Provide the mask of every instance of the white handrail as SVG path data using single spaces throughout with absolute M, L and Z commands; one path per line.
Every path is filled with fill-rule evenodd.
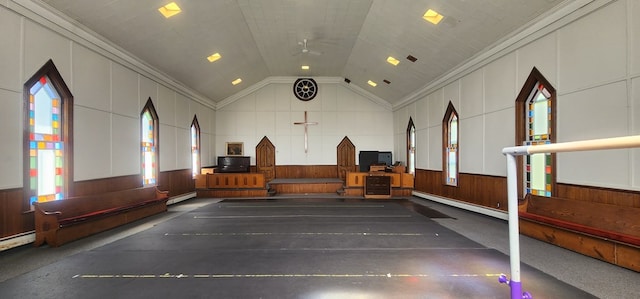
M 509 225 L 510 254 L 511 276 L 510 281 L 503 276 L 498 280 L 502 283 L 508 283 L 511 289 L 511 298 L 531 298 L 531 295 L 522 291 L 522 286 L 520 278 L 520 257 L 519 238 L 518 215 L 517 172 L 517 161 L 515 156 L 519 156 L 533 154 L 599 150 L 618 149 L 640 147 L 640 135 L 632 136 L 598 139 L 579 141 L 549 144 L 525 146 L 507 147 L 503 148 L 502 152 L 507 158 L 508 217 Z
M 507 147 L 502 150 L 503 154 L 519 155 L 523 155 L 539 153 L 555 153 L 562 152 L 585 151 L 596 150 L 619 149 L 636 147 L 640 147 L 640 135 L 633 136 L 619 137 L 609 138 L 588 140 L 558 143 L 526 146 Z

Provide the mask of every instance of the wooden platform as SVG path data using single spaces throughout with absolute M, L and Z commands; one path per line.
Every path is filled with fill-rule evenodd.
M 196 175 L 195 185 L 197 193 L 197 197 L 212 197 L 216 198 L 225 197 L 260 197 L 267 196 L 267 189 L 263 173 L 209 173 Z
M 285 179 L 275 179 L 269 182 L 268 185 L 269 189 L 273 191 L 277 194 L 295 194 L 318 193 L 337 193 L 337 191 L 343 187 L 344 181 L 338 178 L 289 178 Z

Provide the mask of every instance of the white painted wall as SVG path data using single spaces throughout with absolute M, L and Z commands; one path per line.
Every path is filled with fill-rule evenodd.
M 201 128 L 202 161 L 203 165 L 211 164 L 212 149 L 215 142 L 215 110 L 202 104 L 203 100 L 188 90 L 175 86 L 171 80 L 118 51 L 106 52 L 104 48 L 110 48 L 105 44 L 100 48 L 85 39 L 55 26 L 44 26 L 41 17 L 26 10 L 22 15 L 0 3 L 0 35 L 3 41 L 0 50 L 0 108 L 0 134 L 3 140 L 0 145 L 0 189 L 22 187 L 22 177 L 23 84 L 51 58 L 74 97 L 74 177 L 76 181 L 136 174 L 140 174 L 140 112 L 148 98 L 152 99 L 160 120 L 160 170 L 165 171 L 191 168 L 189 127 L 196 114 Z
M 255 146 L 266 135 L 276 147 L 276 165 L 335 165 L 337 160 L 336 153 L 337 144 L 347 135 L 356 147 L 356 154 L 362 150 L 393 151 L 393 117 L 391 109 L 380 104 L 353 90 L 338 78 L 318 78 L 318 93 L 315 98 L 309 101 L 300 101 L 294 96 L 292 87 L 296 78 L 271 78 L 258 89 L 233 101 L 217 110 L 216 117 L 216 156 L 225 155 L 226 142 L 244 142 L 244 155 L 251 157 L 251 163 L 255 165 Z M 308 111 L 308 122 L 318 122 L 318 124 L 308 126 L 308 153 L 304 152 L 304 126 L 292 124 L 304 121 L 304 111 Z
M 402 107 L 394 107 L 395 149 L 404 148 L 406 126 L 410 115 L 415 123 L 427 123 L 425 134 L 418 128 L 417 168 L 442 171 L 441 157 L 442 153 L 442 118 L 449 100 L 453 103 L 460 116 L 460 172 L 467 173 L 506 176 L 506 163 L 501 148 L 514 145 L 515 127 L 515 99 L 534 65 L 557 90 L 557 141 L 560 142 L 640 134 L 640 2 L 634 0 L 594 1 L 583 7 L 577 7 L 557 21 L 540 20 L 541 24 L 547 22 L 549 26 L 530 25 L 541 30 L 522 35 L 488 50 L 495 54 L 480 58 L 445 75 L 449 80 L 424 87 L 420 97 L 404 100 Z M 640 149 L 619 150 L 557 154 L 557 182 L 564 183 L 640 190 Z

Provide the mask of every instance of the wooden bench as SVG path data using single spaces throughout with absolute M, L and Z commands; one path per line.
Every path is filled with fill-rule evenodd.
M 519 207 L 519 212 L 522 233 L 577 252 L 615 264 L 640 271 L 640 208 L 622 206 L 552 197 L 527 196 L 525 203 Z
M 35 211 L 35 227 L 36 237 L 34 245 L 39 246 L 46 242 L 49 246 L 56 247 L 66 243 L 152 215 L 163 212 L 167 210 L 168 191 L 159 191 L 155 186 L 151 186 L 112 192 L 68 198 L 61 200 L 38 203 L 34 203 Z

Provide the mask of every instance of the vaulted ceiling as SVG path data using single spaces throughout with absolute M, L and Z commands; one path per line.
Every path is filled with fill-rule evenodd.
M 102 36 L 114 44 L 216 103 L 224 100 L 269 77 L 333 77 L 348 78 L 355 85 L 394 105 L 435 79 L 559 5 L 562 0 L 174 0 L 183 11 L 170 18 L 163 17 L 157 9 L 172 0 L 113 0 L 109 1 L 43 0 L 44 4 L 52 7 L 76 22 Z M 426 22 L 422 17 L 429 8 L 443 15 L 444 19 L 437 25 Z M 218 52 L 222 58 L 212 63 L 205 58 Z M 400 61 L 396 67 L 386 61 L 390 55 Z M 370 80 L 376 82 L 376 88 L 366 84 Z M 232 81 L 239 78 L 243 81 L 233 86 Z M 408 55 L 418 59 L 414 62 L 407 60 Z M 310 70 L 302 70 L 301 65 L 308 65 Z M 305 38 L 308 51 L 303 51 Z

